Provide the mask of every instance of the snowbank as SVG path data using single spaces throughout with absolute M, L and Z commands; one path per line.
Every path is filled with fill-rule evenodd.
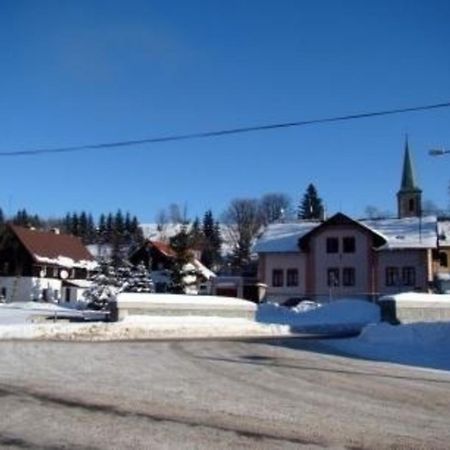
M 53 323 L 31 324 L 0 325 L 0 339 L 30 339 L 80 341 L 100 341 L 123 340 L 154 339 L 218 338 L 233 337 L 259 337 L 290 336 L 291 332 L 288 326 L 272 325 L 263 325 L 250 320 L 215 317 L 181 316 L 176 317 L 140 316 L 128 316 L 124 320 L 114 323 Z
M 318 308 L 301 312 L 295 311 L 276 304 L 267 303 L 260 306 L 257 312 L 256 320 L 262 323 L 272 323 L 289 325 L 296 331 L 303 330 L 308 331 L 317 330 L 327 332 L 351 330 L 359 331 L 365 326 L 370 323 L 375 323 L 380 321 L 380 310 L 377 305 L 367 302 L 359 300 L 339 300 L 322 306 Z
M 329 348 L 344 353 L 349 356 L 353 356 L 408 365 L 412 365 L 444 370 L 450 370 L 450 323 L 446 322 L 439 323 L 419 323 L 395 326 L 384 323 L 376 324 L 367 326 L 357 338 L 327 341 L 324 345 Z

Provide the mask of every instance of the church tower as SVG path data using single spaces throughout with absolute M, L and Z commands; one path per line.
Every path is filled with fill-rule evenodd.
M 409 150 L 408 139 L 406 136 L 402 178 L 400 189 L 397 194 L 398 210 L 398 218 L 411 217 L 420 217 L 422 209 L 421 204 L 421 199 L 422 191 L 418 186 L 413 167 L 410 151 Z

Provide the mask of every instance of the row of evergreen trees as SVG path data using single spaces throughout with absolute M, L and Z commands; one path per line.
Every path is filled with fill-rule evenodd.
M 118 236 L 122 236 L 130 242 L 142 241 L 142 234 L 137 216 L 131 216 L 128 212 L 124 214 L 119 209 L 115 214 L 111 213 L 100 215 L 98 221 L 94 221 L 93 215 L 84 211 L 80 213 L 75 212 L 66 214 L 64 218 L 43 219 L 36 214 L 29 214 L 26 209 L 20 209 L 13 217 L 9 219 L 15 225 L 45 229 L 58 228 L 63 232 L 80 237 L 85 244 L 98 244 L 111 243 Z M 0 207 L 0 226 L 6 222 L 6 217 Z

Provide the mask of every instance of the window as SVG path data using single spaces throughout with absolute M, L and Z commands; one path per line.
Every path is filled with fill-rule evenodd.
M 344 268 L 343 269 L 343 286 L 354 286 L 355 284 L 355 268 L 351 267 L 346 267 Z
M 354 253 L 355 251 L 355 238 L 353 237 L 344 237 L 343 240 L 343 252 L 346 253 Z
M 288 269 L 287 272 L 287 286 L 290 287 L 294 286 L 298 286 L 298 269 L 294 268 L 292 269 Z
M 402 272 L 402 279 L 403 285 L 408 286 L 414 286 L 415 284 L 415 268 L 413 267 L 403 267 Z
M 4 262 L 3 264 L 2 271 L 4 275 L 8 275 L 9 273 L 9 262 Z
M 396 267 L 386 267 L 386 271 L 385 276 L 386 276 L 385 283 L 386 286 L 396 286 L 398 285 L 399 277 L 398 268 Z
M 414 212 L 415 208 L 415 204 L 414 199 L 409 199 L 408 204 L 409 213 L 410 212 Z
M 280 287 L 283 286 L 284 282 L 283 277 L 283 270 L 281 269 L 274 269 L 272 273 L 272 286 L 276 287 Z
M 326 241 L 326 249 L 327 253 L 338 253 L 339 247 L 339 243 L 338 238 L 334 237 L 328 237 Z
M 439 263 L 441 267 L 448 267 L 448 258 L 447 253 L 443 252 L 440 252 L 439 255 Z
M 0 294 L 0 298 L 5 299 L 6 299 L 7 293 L 7 289 L 6 287 L 2 287 L 1 290 Z
M 327 273 L 327 284 L 330 288 L 331 287 L 339 286 L 339 269 L 337 268 L 328 268 Z
M 58 276 L 58 269 L 57 267 L 53 267 L 52 273 L 53 277 L 57 278 Z

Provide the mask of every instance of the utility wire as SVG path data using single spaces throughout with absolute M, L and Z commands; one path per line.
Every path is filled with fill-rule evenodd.
M 245 133 L 278 129 L 344 121 L 406 113 L 446 108 L 450 107 L 450 101 L 445 103 L 388 110 L 372 112 L 361 113 L 350 115 L 332 117 L 291 122 L 284 123 L 235 128 L 205 132 L 192 133 L 188 134 L 172 135 L 151 138 L 105 143 L 66 147 L 54 148 L 45 148 L 16 151 L 6 151 L 0 152 L 0 157 L 10 157 L 49 154 L 63 153 L 92 150 L 116 148 L 149 144 L 206 138 Z

